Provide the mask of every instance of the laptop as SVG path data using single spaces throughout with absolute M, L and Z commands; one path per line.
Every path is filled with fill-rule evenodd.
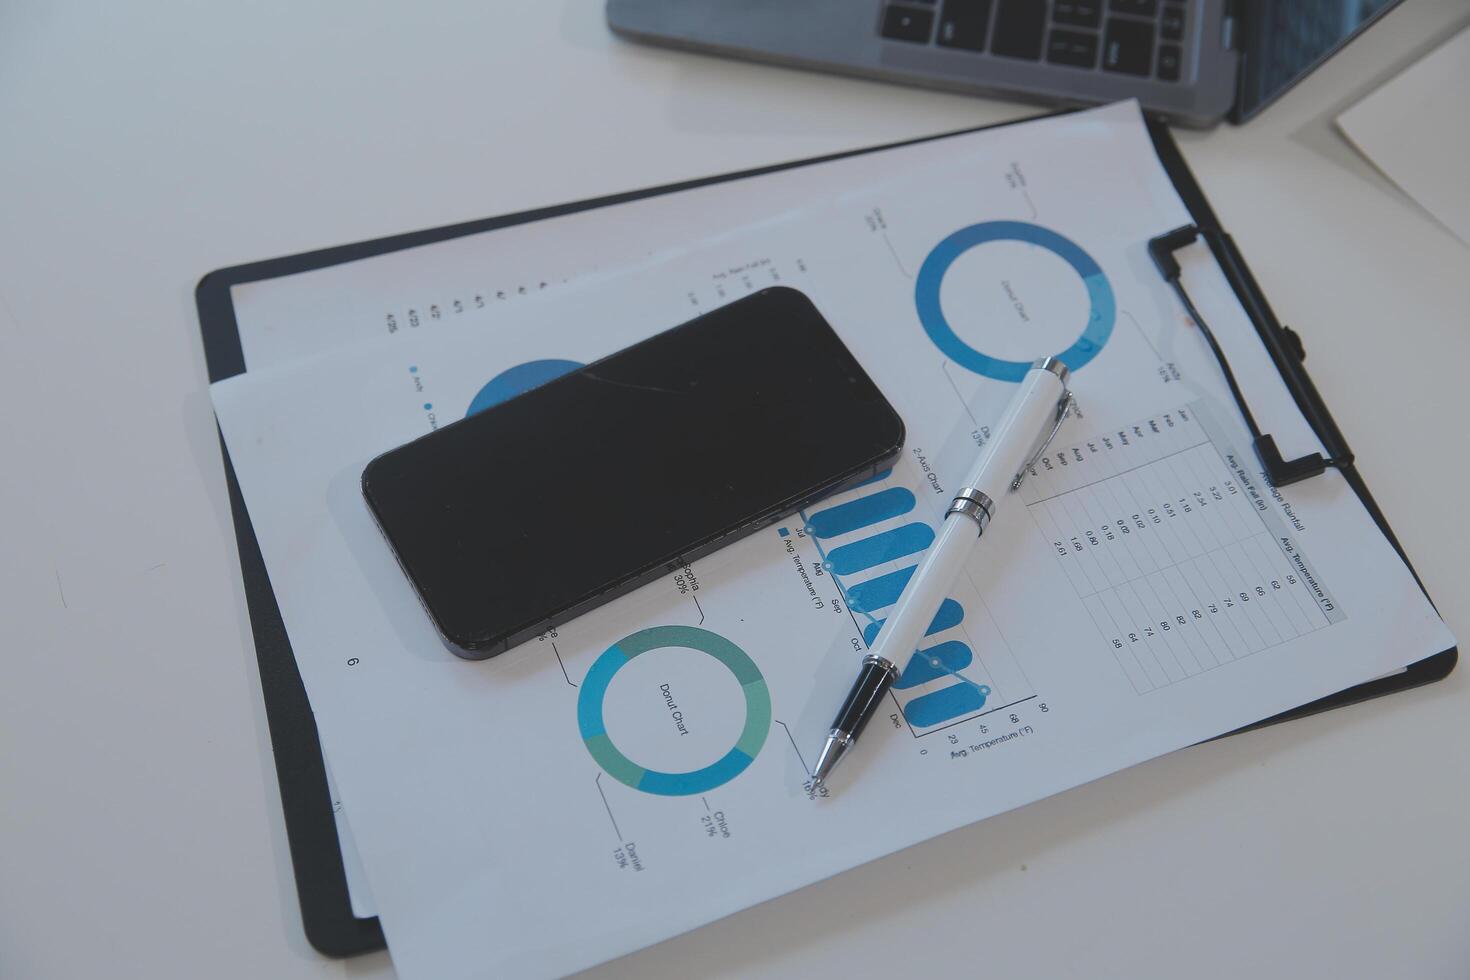
M 606 0 L 610 29 L 629 38 L 708 52 L 959 91 L 1063 105 L 1087 105 L 1136 97 L 1148 113 L 1166 121 L 1198 128 L 1250 119 L 1401 0 Z

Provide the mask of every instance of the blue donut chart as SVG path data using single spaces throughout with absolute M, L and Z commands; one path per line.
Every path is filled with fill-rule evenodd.
M 609 646 L 591 666 L 579 691 L 577 713 L 579 732 L 592 758 L 609 775 L 632 788 L 655 795 L 684 796 L 705 793 L 732 780 L 750 765 L 766 740 L 773 716 L 769 689 L 754 661 L 738 646 L 716 633 L 692 626 L 655 626 L 634 633 Z M 615 675 L 632 659 L 646 652 L 674 647 L 693 650 L 717 660 L 729 670 L 740 685 L 745 700 L 746 720 L 734 746 L 716 761 L 700 769 L 684 772 L 671 772 L 649 769 L 627 757 L 612 741 L 607 732 L 603 708 L 608 688 Z
M 482 387 L 472 400 L 466 412 L 466 417 L 474 415 L 561 376 L 585 366 L 579 362 L 562 359 L 540 359 L 516 365 L 499 373 Z
M 955 260 L 973 247 L 996 241 L 1018 241 L 1047 249 L 1067 263 L 1083 281 L 1091 304 L 1088 319 L 1075 343 L 1057 355 L 1073 372 L 1084 366 L 1099 353 L 1112 333 L 1116 314 L 1116 301 L 1110 285 L 1100 266 L 1086 251 L 1063 235 L 1032 223 L 1015 221 L 993 221 L 970 225 L 947 236 L 930 251 L 919 270 L 915 286 L 915 303 L 920 322 L 927 335 L 946 357 L 972 372 L 1000 381 L 1019 382 L 1030 368 L 1031 362 L 1000 359 L 979 351 L 960 338 L 944 316 L 940 296 L 944 277 Z

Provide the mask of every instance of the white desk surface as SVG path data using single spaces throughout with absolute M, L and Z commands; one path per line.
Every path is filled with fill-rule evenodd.
M 1020 106 L 627 46 L 607 34 L 600 0 L 407 4 L 321 2 L 78 4 L 9 0 L 0 9 L 0 664 L 0 976 L 28 977 L 390 977 L 386 954 L 334 963 L 309 949 L 300 926 L 192 298 L 198 277 L 228 264 L 1025 115 Z M 1470 681 L 1464 668 L 1436 686 L 1184 751 L 927 843 L 593 971 L 602 977 L 955 975 L 1001 977 L 1445 977 L 1470 975 Z M 1315 380 L 1357 452 L 1360 467 L 1453 630 L 1470 637 L 1470 570 L 1463 502 L 1470 475 L 1462 380 L 1470 354 L 1470 253 L 1348 148 L 1331 119 L 1470 17 L 1458 0 L 1411 0 L 1249 126 L 1181 136 L 1186 156 L 1282 317 L 1303 335 Z

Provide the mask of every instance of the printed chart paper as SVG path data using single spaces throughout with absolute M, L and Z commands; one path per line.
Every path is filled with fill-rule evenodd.
M 963 154 L 884 183 L 840 188 L 834 199 L 621 275 L 525 299 L 494 320 L 471 313 L 433 329 L 353 341 L 214 385 L 215 403 L 399 972 L 408 977 L 555 975 L 612 958 L 932 836 L 1274 714 L 1444 649 L 1453 641 L 1348 485 L 1334 472 L 1277 494 L 1264 483 L 1213 359 L 1146 258 L 1146 239 L 1186 221 L 1136 114 L 1128 109 L 1032 124 L 1025 140 L 974 137 Z M 378 453 L 745 293 L 778 282 L 807 292 L 899 410 L 910 432 L 903 459 L 890 474 L 818 505 L 488 662 L 465 663 L 445 651 L 373 524 L 359 493 L 361 468 Z M 866 644 L 873 639 L 1027 362 L 1041 353 L 1062 353 L 1082 408 L 996 519 L 905 671 L 887 716 L 877 719 L 829 797 L 812 798 L 807 768 Z M 1180 256 L 1254 406 L 1291 453 L 1317 444 L 1208 255 Z M 536 460 L 506 460 L 507 478 L 534 478 Z
M 971 157 L 973 167 L 1003 178 L 1008 192 L 1021 200 L 1018 211 L 1034 211 L 1025 176 L 1012 156 L 1042 154 L 1055 129 L 1049 120 L 1009 124 L 1002 131 L 938 138 L 888 150 L 711 185 L 481 233 L 232 287 L 232 299 L 245 360 L 252 371 L 355 344 L 390 337 L 406 338 L 464 320 L 493 326 L 515 310 L 517 303 L 569 284 L 586 284 L 729 235 L 829 199 L 846 189 L 881 183 L 899 174 Z M 375 914 L 351 846 L 347 810 L 334 790 L 334 807 L 354 913 L 362 917 Z M 1077 122 L 1138 129 L 1137 108 L 1130 102 L 1076 113 Z M 1145 187 L 1154 200 L 1174 201 L 1173 188 L 1160 169 L 1144 170 Z M 716 281 L 713 299 L 735 295 Z

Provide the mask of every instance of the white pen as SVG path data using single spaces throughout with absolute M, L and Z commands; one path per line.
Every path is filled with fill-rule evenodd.
M 1035 360 L 984 447 L 964 486 L 958 491 L 946 513 L 938 535 L 908 582 L 862 663 L 861 673 L 836 716 L 812 773 L 813 791 L 821 788 L 834 768 L 851 748 L 916 649 L 971 552 L 992 519 L 1000 501 L 1020 486 L 1026 470 L 1043 454 L 1074 404 L 1067 384 L 1069 369 L 1056 357 Z

